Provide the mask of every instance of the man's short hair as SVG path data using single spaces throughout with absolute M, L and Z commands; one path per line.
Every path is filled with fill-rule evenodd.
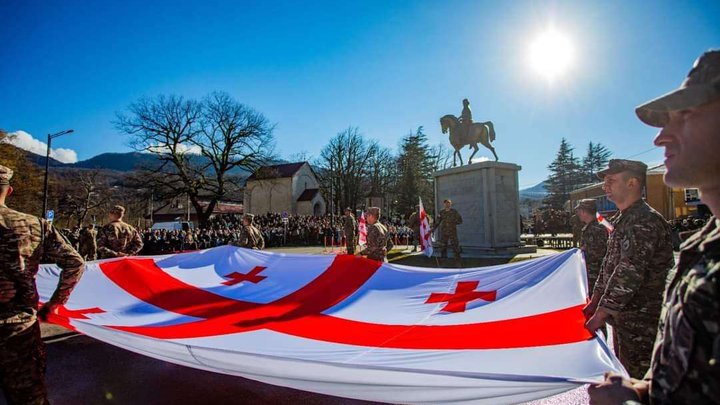
M 381 211 L 379 207 L 369 207 L 367 210 L 368 214 L 370 215 L 370 214 L 378 218 L 380 217 L 380 215 Z
M 448 203 L 452 204 L 452 200 L 450 199 L 446 199 L 442 201 L 444 202 L 442 203 Z
M 123 216 L 125 212 L 125 208 L 123 206 L 119 205 L 115 205 L 108 211 L 112 214 L 115 214 L 122 217 Z

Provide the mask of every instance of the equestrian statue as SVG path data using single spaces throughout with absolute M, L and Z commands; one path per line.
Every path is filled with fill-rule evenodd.
M 463 109 L 461 113 L 460 119 L 451 114 L 443 116 L 440 120 L 443 135 L 449 131 L 449 140 L 455 151 L 453 155 L 453 166 L 456 166 L 456 156 L 460 161 L 460 165 L 463 165 L 462 157 L 460 151 L 463 146 L 467 145 L 474 150 L 467 163 L 470 164 L 474 155 L 478 152 L 479 148 L 477 144 L 480 143 L 489 149 L 493 154 L 497 162 L 498 157 L 491 142 L 495 140 L 495 133 L 493 123 L 490 121 L 474 123 L 472 119 L 472 113 L 470 109 L 468 99 L 463 99 Z

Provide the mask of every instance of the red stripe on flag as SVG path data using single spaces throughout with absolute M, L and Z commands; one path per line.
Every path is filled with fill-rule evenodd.
M 161 339 L 196 338 L 246 332 L 259 329 L 266 329 L 299 337 L 334 343 L 363 346 L 405 349 L 494 349 L 532 347 L 573 343 L 591 339 L 592 335 L 584 328 L 583 305 L 525 317 L 472 324 L 448 325 L 387 325 L 348 320 L 321 313 L 346 299 L 366 282 L 379 269 L 380 263 L 348 255 L 337 256 L 326 271 L 300 290 L 269 304 L 258 304 L 229 299 L 189 285 L 170 276 L 148 259 L 129 259 L 99 264 L 104 273 L 123 289 L 142 300 L 169 311 L 207 319 L 176 325 L 150 326 L 107 326 L 115 329 Z

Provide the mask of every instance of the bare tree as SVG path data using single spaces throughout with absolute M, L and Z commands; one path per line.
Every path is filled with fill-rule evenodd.
M 380 149 L 376 142 L 367 140 L 356 127 L 349 127 L 332 138 L 321 152 L 317 164 L 322 170 L 318 174 L 325 193 L 332 192 L 336 214 L 343 207 L 357 207 L 358 203 L 366 196 L 368 192 L 366 180 L 371 169 L 370 163 Z
M 82 226 L 89 214 L 99 208 L 103 206 L 106 200 L 103 196 L 107 194 L 108 186 L 104 181 L 100 171 L 94 170 L 84 170 L 74 173 L 64 186 L 62 195 L 59 200 L 59 210 L 72 219 L 76 220 L 76 226 Z
M 142 99 L 130 106 L 128 114 L 117 114 L 116 127 L 131 137 L 131 146 L 138 151 L 154 154 L 158 160 L 157 166 L 144 168 L 142 175 L 145 186 L 166 197 L 187 195 L 197 214 L 201 226 L 205 227 L 218 202 L 240 187 L 239 177 L 232 173 L 251 172 L 272 159 L 274 145 L 272 133 L 273 127 L 262 114 L 235 100 L 226 93 L 216 92 L 209 95 L 201 102 L 176 96 L 159 96 L 152 99 Z

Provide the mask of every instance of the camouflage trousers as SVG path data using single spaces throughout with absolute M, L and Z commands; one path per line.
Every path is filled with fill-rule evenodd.
M 648 333 L 638 334 L 638 330 L 630 330 L 621 327 L 613 326 L 613 336 L 614 350 L 621 363 L 626 369 L 632 378 L 642 379 L 650 367 L 655 338 L 653 334 L 649 332 L 653 329 L 648 326 Z
M 45 346 L 41 338 L 40 323 L 36 322 L 32 327 L 25 332 L 0 343 L 0 386 L 9 405 L 35 405 L 48 404 L 45 380 L 46 356 Z
M 346 244 L 347 254 L 355 254 L 355 251 L 357 243 L 357 238 L 355 237 L 346 237 Z
M 447 249 L 449 243 L 452 248 L 455 258 L 460 258 L 460 248 L 459 243 L 456 232 L 441 232 L 439 245 L 441 253 L 441 258 L 447 258 Z

